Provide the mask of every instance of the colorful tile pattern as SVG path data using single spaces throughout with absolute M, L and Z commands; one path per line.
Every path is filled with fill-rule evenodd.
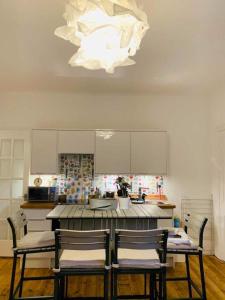
M 98 188 L 103 196 L 107 192 L 117 192 L 116 179 L 119 175 L 98 175 L 94 176 L 94 154 L 60 154 L 59 159 L 59 175 L 57 176 L 45 175 L 41 176 L 43 181 L 43 186 L 56 186 L 58 194 L 66 194 L 68 203 L 84 203 L 88 198 L 89 193 L 92 192 Z M 159 176 L 146 176 L 128 175 L 126 176 L 122 175 L 131 186 L 130 193 L 138 193 L 140 188 L 142 193 L 151 194 L 164 194 L 164 184 L 163 177 Z M 38 176 L 33 175 L 30 176 L 29 185 L 33 185 L 34 178 Z
M 136 193 L 138 193 L 140 187 L 142 190 L 142 192 L 149 194 L 156 194 L 160 191 L 162 195 L 163 193 L 163 189 L 164 185 L 163 181 L 163 177 L 159 176 L 143 176 L 131 175 L 123 176 L 125 175 L 120 175 L 124 177 L 126 182 L 128 182 L 131 186 L 131 192 Z M 99 188 L 102 193 L 108 192 L 112 192 L 117 190 L 116 185 L 116 179 L 118 175 L 102 175 L 100 176 L 95 176 L 94 183 L 93 183 L 95 188 Z

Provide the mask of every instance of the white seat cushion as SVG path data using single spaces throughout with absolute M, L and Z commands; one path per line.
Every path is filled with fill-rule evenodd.
M 18 240 L 18 247 L 16 247 L 20 249 L 29 248 L 36 248 L 50 246 L 54 246 L 55 244 L 55 239 L 54 232 L 52 231 L 46 231 L 42 232 L 30 232 L 23 237 L 19 242 Z
M 146 249 L 148 250 L 138 249 L 125 249 L 119 248 L 118 251 L 118 259 L 119 267 L 126 268 L 159 268 L 160 266 L 160 262 L 158 254 L 156 250 Z
M 59 265 L 60 263 L 60 268 L 105 268 L 105 252 L 104 248 L 99 250 L 63 250 L 60 258 Z
M 171 233 L 169 233 L 169 235 L 167 243 L 167 248 L 168 252 L 170 250 L 196 250 L 198 249 L 198 245 L 196 245 L 193 241 L 186 233 L 182 228 L 174 228 L 174 234 L 180 235 L 182 237 L 178 238 L 174 237 L 169 237 L 173 234 Z

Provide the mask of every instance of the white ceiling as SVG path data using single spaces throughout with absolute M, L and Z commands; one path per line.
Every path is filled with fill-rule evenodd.
M 218 88 L 225 81 L 225 0 L 144 0 L 146 11 L 148 12 L 151 28 L 143 41 L 142 47 L 135 58 L 137 65 L 117 69 L 114 75 L 109 75 L 102 71 L 90 71 L 80 68 L 72 68 L 66 63 L 76 50 L 73 45 L 53 35 L 56 27 L 64 24 L 63 13 L 66 0 L 0 0 L 0 33 L 1 39 L 0 54 L 0 91 L 51 90 L 55 91 L 102 92 L 156 92 L 160 91 L 169 92 L 184 90 L 212 90 Z

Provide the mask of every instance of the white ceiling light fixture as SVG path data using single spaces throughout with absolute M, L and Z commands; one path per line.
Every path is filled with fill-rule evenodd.
M 78 51 L 72 57 L 68 63 L 72 66 L 82 66 L 91 70 L 104 69 L 109 73 L 114 73 L 115 67 L 132 65 L 136 62 L 129 58 L 134 56 L 139 48 L 142 40 L 146 32 L 149 28 L 148 20 L 146 14 L 137 3 L 136 0 L 70 0 L 66 6 L 66 10 L 63 16 L 67 22 L 66 26 L 60 27 L 55 30 L 55 35 L 66 40 L 79 47 Z
M 97 131 L 97 137 L 101 137 L 106 140 L 111 138 L 115 133 L 116 132 L 110 131 Z

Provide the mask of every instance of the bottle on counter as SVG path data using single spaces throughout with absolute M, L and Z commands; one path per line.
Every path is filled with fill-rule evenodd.
M 175 229 L 176 228 L 180 228 L 181 226 L 180 218 L 176 216 L 175 216 L 173 220 L 174 224 Z
M 141 200 L 142 198 L 142 189 L 143 188 L 139 187 L 138 192 L 138 199 Z
M 100 189 L 96 187 L 95 196 L 96 199 L 100 199 L 101 198 L 101 194 Z
M 83 199 L 84 205 L 87 205 L 88 204 L 89 194 L 89 188 L 87 187 L 84 188 Z

